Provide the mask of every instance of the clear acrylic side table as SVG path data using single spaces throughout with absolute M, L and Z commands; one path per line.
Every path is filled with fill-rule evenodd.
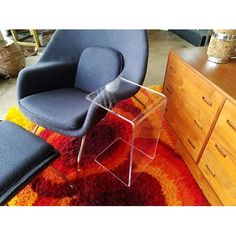
M 110 172 L 114 176 L 123 183 L 129 187 L 150 162 L 155 158 L 163 116 L 167 99 L 163 94 L 140 85 L 126 79 L 120 77 L 103 87 L 89 94 L 86 98 L 92 103 L 107 111 L 109 116 L 114 116 L 114 122 L 125 122 L 126 135 L 111 140 L 110 145 L 95 157 L 95 161 Z M 122 164 L 122 168 L 115 168 L 110 166 L 110 162 Z M 122 151 L 122 156 L 118 155 L 113 151 L 118 149 Z M 129 98 L 131 94 L 134 95 L 130 98 Z

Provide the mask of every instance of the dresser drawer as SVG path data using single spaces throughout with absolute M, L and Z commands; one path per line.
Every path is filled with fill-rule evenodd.
M 206 82 L 201 76 L 197 74 L 170 52 L 163 91 L 163 92 L 168 98 L 166 117 L 175 131 L 179 138 L 191 154 L 195 161 L 197 161 L 202 148 L 211 128 L 212 124 L 216 118 L 216 114 L 221 107 L 224 99 L 224 97 Z
M 228 100 L 226 100 L 226 101 L 223 108 L 215 127 L 212 134 L 211 139 L 214 141 L 219 153 L 232 163 L 235 167 L 235 173 L 236 171 L 236 105 L 235 105 Z
M 199 164 L 200 168 L 220 198 L 222 202 L 226 205 L 236 205 L 236 125 L 236 106 L 232 103 L 226 99 L 224 106 L 208 143 Z
M 216 114 L 224 99 L 223 95 L 216 90 L 199 75 L 181 61 L 177 57 L 170 53 L 165 81 L 165 86 L 170 87 L 174 90 L 177 95 L 179 101 L 180 101 L 184 104 L 184 108 L 191 114 L 192 118 L 197 119 L 198 123 L 206 130 L 205 134 L 207 133 L 214 119 Z
M 175 96 L 177 96 L 174 91 L 172 94 L 169 94 L 167 90 L 169 88 L 165 87 L 164 86 L 163 92 L 167 97 L 167 104 L 166 109 L 165 116 L 167 120 L 175 131 L 178 137 L 195 160 L 197 160 L 199 156 L 199 154 L 202 148 L 203 143 L 206 137 L 202 131 L 202 128 L 200 128 L 195 124 L 196 120 L 192 118 L 187 109 L 184 109 L 184 104 Z
M 221 155 L 217 149 L 213 140 L 210 140 L 208 143 L 203 155 L 199 163 L 199 167 L 220 199 L 224 205 L 236 205 L 236 169 L 234 165 L 228 160 Z

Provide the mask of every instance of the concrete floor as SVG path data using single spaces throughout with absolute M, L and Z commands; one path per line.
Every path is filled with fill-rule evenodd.
M 6 113 L 9 108 L 10 107 L 17 104 L 16 99 L 16 83 L 17 79 L 15 78 L 10 78 L 12 79 L 8 79 L 4 80 L 0 79 L 0 121 L 2 118 L 3 120 Z M 32 65 L 32 64 L 36 63 L 39 58 L 39 56 L 34 56 L 30 57 L 26 57 L 26 66 Z
M 149 46 L 149 58 L 147 71 L 146 76 L 144 83 L 145 86 L 155 85 L 158 84 L 162 84 L 164 79 L 166 66 L 168 57 L 168 54 L 171 48 L 172 49 L 189 47 L 193 47 L 193 45 L 184 40 L 173 33 L 169 31 L 157 30 L 149 30 L 148 32 Z
M 148 30 L 149 46 L 149 58 L 147 72 L 146 77 L 144 82 L 144 86 L 148 86 L 163 83 L 168 53 L 171 48 L 192 47 L 192 45 L 169 31 L 155 30 Z M 4 119 L 4 115 L 11 106 L 16 104 L 16 79 L 11 79 L 7 80 L 0 80 L 0 119 Z M 28 66 L 34 64 L 38 60 L 39 56 L 32 57 L 26 57 L 26 65 Z

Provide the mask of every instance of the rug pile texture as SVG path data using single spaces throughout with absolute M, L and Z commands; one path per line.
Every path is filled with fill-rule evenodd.
M 171 128 L 164 119 L 158 147 L 156 157 L 140 174 L 130 188 L 121 183 L 108 172 L 94 161 L 95 156 L 113 139 L 117 136 L 124 135 L 129 131 L 124 124 L 117 121 L 115 127 L 114 116 L 107 117 L 107 118 L 98 123 L 87 135 L 83 156 L 81 162 L 81 171 L 77 172 L 77 164 L 76 160 L 82 138 L 65 136 L 40 127 L 37 132 L 38 135 L 59 150 L 61 154 L 59 158 L 54 161 L 52 165 L 55 168 L 48 167 L 35 178 L 7 204 L 11 206 L 133 206 L 207 206 L 209 204 L 175 147 L 177 139 Z M 6 115 L 6 119 L 16 123 L 30 131 L 34 130 L 35 124 L 29 120 L 19 111 L 18 107 L 11 107 Z M 110 168 L 122 168 L 122 158 L 125 154 L 125 150 L 117 148 L 117 150 L 113 150 L 113 155 L 119 156 L 119 162 L 115 162 L 111 164 Z M 141 108 L 134 99 L 129 99 L 124 106 L 120 105 L 119 109 L 125 109 L 125 105 L 133 106 L 133 111 L 138 113 Z M 61 172 L 70 182 L 64 180 L 54 169 L 54 168 Z M 155 120 L 150 120 L 150 128 L 154 127 Z M 151 89 L 160 90 L 160 86 L 153 86 Z M 152 140 L 146 144 L 151 146 Z M 146 95 L 142 94 L 144 100 Z M 74 187 L 70 188 L 71 183 Z

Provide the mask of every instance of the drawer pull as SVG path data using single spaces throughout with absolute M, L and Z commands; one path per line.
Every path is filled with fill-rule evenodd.
M 223 148 L 217 144 L 215 144 L 216 149 L 218 150 L 223 157 L 226 157 L 227 155 Z
M 172 90 L 170 88 L 166 87 L 166 90 L 170 93 L 168 94 L 172 94 Z
M 194 150 L 196 147 L 188 137 L 188 142 Z
M 214 177 L 215 177 L 215 173 L 211 170 L 207 164 L 206 163 L 206 167 L 210 174 Z
M 233 122 L 229 120 L 227 120 L 228 125 L 233 129 L 236 131 L 236 124 Z
M 198 127 L 198 128 L 202 130 L 203 128 L 203 127 L 200 123 L 200 122 L 195 119 L 194 122 Z
M 210 106 L 212 106 L 212 103 L 210 99 L 205 96 L 202 97 L 202 98 L 204 102 L 205 102 Z

